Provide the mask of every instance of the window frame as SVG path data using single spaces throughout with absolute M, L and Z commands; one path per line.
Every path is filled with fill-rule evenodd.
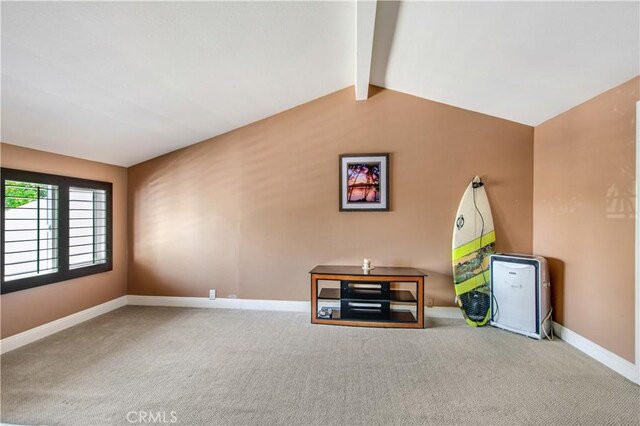
M 2 205 L 0 213 L 0 294 L 4 294 L 55 283 L 109 271 L 113 269 L 113 183 L 73 177 L 21 170 L 6 168 L 0 168 L 0 201 Z M 5 184 L 6 180 L 39 183 L 58 186 L 58 272 L 6 281 L 4 276 L 5 266 Z M 106 191 L 106 262 L 99 264 L 71 269 L 69 267 L 69 227 L 69 191 L 70 187 L 77 187 Z

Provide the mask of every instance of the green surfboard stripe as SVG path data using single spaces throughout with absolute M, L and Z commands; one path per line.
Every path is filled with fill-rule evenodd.
M 488 284 L 490 279 L 490 270 L 485 270 L 484 272 L 480 273 L 469 279 L 455 285 L 455 291 L 456 295 L 460 295 L 468 292 L 482 285 Z
M 454 262 L 463 257 L 491 243 L 495 242 L 496 239 L 495 230 L 494 230 L 476 239 L 457 248 L 452 251 L 452 259 Z M 482 246 L 480 245 L 482 242 Z

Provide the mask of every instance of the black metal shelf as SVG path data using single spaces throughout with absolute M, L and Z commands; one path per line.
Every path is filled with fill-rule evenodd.
M 412 292 L 407 290 L 391 290 L 389 301 L 394 302 L 417 303 L 416 299 Z M 341 290 L 338 288 L 324 288 L 319 291 L 318 299 L 335 300 L 341 300 Z M 379 297 L 366 297 L 366 291 L 360 290 L 357 292 L 353 292 L 352 296 L 347 299 L 352 300 L 373 300 L 371 299 L 379 300 Z
M 348 321 L 352 320 L 365 321 L 371 321 L 375 322 L 380 321 L 389 321 L 407 323 L 412 323 L 416 322 L 416 317 L 411 311 L 405 310 L 391 310 L 388 316 L 377 312 L 368 312 L 364 310 L 354 313 L 350 313 L 347 318 L 343 318 L 340 309 L 333 309 L 332 313 L 331 320 L 339 320 Z M 322 319 L 319 316 L 318 319 Z

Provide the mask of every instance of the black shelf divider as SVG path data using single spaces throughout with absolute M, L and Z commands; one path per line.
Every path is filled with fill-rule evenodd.
M 385 318 L 378 313 L 373 312 L 369 313 L 365 312 L 351 313 L 348 318 L 342 318 L 341 314 L 341 310 L 336 308 L 337 309 L 333 309 L 331 319 L 336 320 L 346 320 L 371 321 L 376 322 L 381 320 L 405 323 L 412 323 L 416 322 L 416 317 L 411 311 L 405 310 L 391 310 L 389 318 Z
M 390 298 L 387 300 L 391 302 L 396 302 L 417 303 L 416 299 L 412 292 L 407 290 L 391 290 Z M 319 293 L 318 299 L 335 300 L 341 300 L 341 290 L 338 288 L 322 288 Z M 359 297 L 349 297 L 349 300 L 360 300 L 364 301 L 373 299 L 368 297 Z

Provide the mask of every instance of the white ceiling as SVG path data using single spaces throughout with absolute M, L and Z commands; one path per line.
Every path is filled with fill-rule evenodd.
M 402 92 L 530 125 L 536 125 L 640 74 L 640 2 L 578 2 L 572 1 L 550 2 L 484 2 L 379 2 L 374 45 L 371 83 Z
M 354 84 L 355 76 L 355 3 L 345 2 L 2 2 L 2 142 L 121 165 L 128 166 L 217 135 Z M 639 2 L 583 2 L 379 2 L 377 11 L 370 78 L 372 84 L 531 125 L 535 125 L 639 74 Z
M 2 141 L 8 143 L 120 165 L 128 166 L 220 134 L 352 85 L 354 73 L 354 4 L 350 2 L 297 3 L 293 2 L 187 2 L 66 2 L 10 3 L 2 2 Z

